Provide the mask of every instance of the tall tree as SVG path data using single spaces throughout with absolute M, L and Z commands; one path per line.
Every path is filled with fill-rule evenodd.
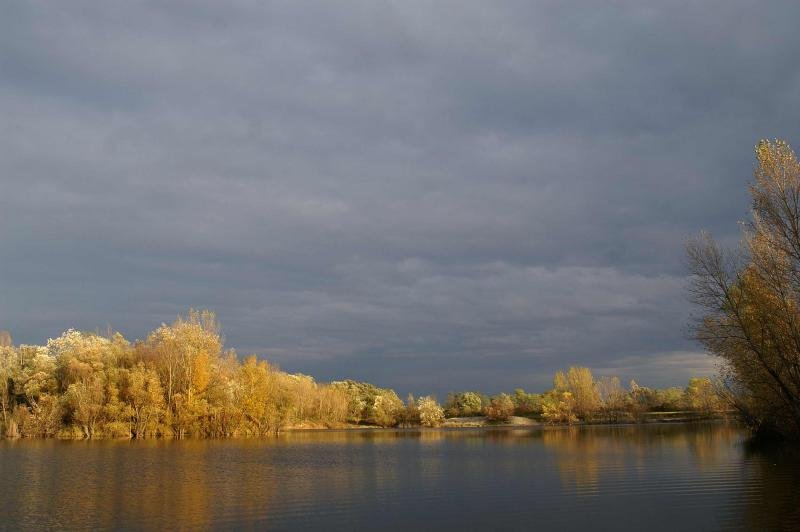
M 554 387 L 557 392 L 569 392 L 573 396 L 575 412 L 579 417 L 584 418 L 598 410 L 600 406 L 600 398 L 591 370 L 585 367 L 570 367 L 566 374 L 558 371 L 554 377 Z
M 752 210 L 751 220 L 744 227 L 741 249 L 734 253 L 720 248 L 708 234 L 702 234 L 689 243 L 687 249 L 693 276 L 691 287 L 692 299 L 704 310 L 696 323 L 696 336 L 712 354 L 717 355 L 723 363 L 723 374 L 729 398 L 754 428 L 800 438 L 800 164 L 787 142 L 763 140 L 755 148 L 757 163 L 754 182 L 751 186 Z
M 158 371 L 166 394 L 165 398 L 171 415 L 173 429 L 178 436 L 182 436 L 191 430 L 196 421 L 206 413 L 207 407 L 204 396 L 212 371 L 212 366 L 219 363 L 223 342 L 214 312 L 190 310 L 188 317 L 178 317 L 172 325 L 162 325 L 149 335 L 142 349 L 142 357 L 154 364 Z

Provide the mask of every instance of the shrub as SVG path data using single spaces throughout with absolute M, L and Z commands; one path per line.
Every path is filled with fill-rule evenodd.
M 482 414 L 485 403 L 480 393 L 467 391 L 468 392 L 454 393 L 449 394 L 447 400 L 444 411 L 447 417 L 465 417 L 478 416 Z
M 419 414 L 420 425 L 434 427 L 441 425 L 444 420 L 444 412 L 442 408 L 433 397 L 429 396 L 421 397 L 417 402 L 417 407 Z
M 513 400 L 508 394 L 502 393 L 502 394 L 492 397 L 489 403 L 485 410 L 485 414 L 488 419 L 492 421 L 506 421 L 513 415 L 515 406 Z

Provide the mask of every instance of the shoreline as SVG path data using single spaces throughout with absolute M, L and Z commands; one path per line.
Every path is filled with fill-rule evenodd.
M 653 415 L 650 419 L 595 421 L 581 421 L 569 423 L 548 423 L 515 415 L 506 422 L 490 422 L 484 417 L 460 418 L 448 418 L 442 425 L 434 427 L 422 426 L 409 426 L 383 427 L 375 425 L 357 425 L 349 424 L 337 427 L 315 426 L 297 426 L 285 428 L 271 435 L 259 436 L 242 435 L 223 437 L 204 437 L 186 436 L 182 438 L 170 436 L 147 437 L 143 438 L 109 437 L 80 438 L 74 437 L 0 437 L 0 441 L 43 440 L 66 441 L 91 441 L 182 440 L 204 440 L 271 439 L 287 434 L 298 433 L 349 432 L 357 433 L 382 432 L 441 432 L 542 429 L 578 427 L 626 427 L 646 425 L 671 425 L 718 422 L 736 422 L 735 416 L 720 414 L 715 415 L 695 413 L 681 417 L 672 417 Z M 673 414 L 671 413 L 649 413 L 653 414 Z
M 348 432 L 352 433 L 429 432 L 468 432 L 561 429 L 576 427 L 631 427 L 638 426 L 695 424 L 735 422 L 735 420 L 723 417 L 709 417 L 711 418 L 634 422 L 598 422 L 552 423 L 514 424 L 505 423 L 499 424 L 467 425 L 447 424 L 436 427 L 415 426 L 411 427 L 347 426 L 349 427 L 291 428 L 283 429 L 276 434 L 265 436 L 251 436 L 247 435 L 224 437 L 198 437 L 188 436 L 181 438 L 169 436 L 138 438 L 112 437 L 78 438 L 48 437 L 50 438 L 34 437 L 0 438 L 0 442 L 30 441 L 171 441 L 230 440 L 269 440 L 289 434 L 334 433 Z
M 581 421 L 569 423 L 548 423 L 521 417 L 513 417 L 511 422 L 492 423 L 483 418 L 469 418 L 470 421 L 463 422 L 459 421 L 451 422 L 454 418 L 447 419 L 442 425 L 435 427 L 418 426 L 400 427 L 382 427 L 374 425 L 354 425 L 342 427 L 291 427 L 281 430 L 278 434 L 305 432 L 336 432 L 409 431 L 485 430 L 498 429 L 540 429 L 554 427 L 616 426 L 661 425 L 735 421 L 735 417 L 724 415 L 700 415 L 669 418 L 657 418 L 637 420 L 593 421 Z

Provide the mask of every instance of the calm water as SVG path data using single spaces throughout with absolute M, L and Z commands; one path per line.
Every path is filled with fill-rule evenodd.
M 789 451 L 752 450 L 744 442 L 744 435 L 738 428 L 719 424 L 701 424 L 474 431 L 378 431 L 297 433 L 266 441 L 110 441 L 88 442 L 27 441 L 0 442 L 0 528 L 16 529 L 69 528 L 163 528 L 386 529 L 548 529 L 687 530 L 800 528 L 800 457 Z

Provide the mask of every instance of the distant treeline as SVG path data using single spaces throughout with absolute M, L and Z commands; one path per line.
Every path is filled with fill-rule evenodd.
M 447 417 L 484 416 L 498 422 L 517 414 L 551 423 L 602 420 L 635 419 L 641 412 L 673 410 L 716 411 L 720 404 L 709 379 L 692 379 L 686 389 L 651 390 L 631 383 L 630 389 L 623 389 L 616 378 L 595 379 L 587 368 L 572 368 L 555 376 L 553 389 L 540 395 L 521 391 L 489 397 L 476 392 L 450 393 L 443 408 L 432 396 L 402 400 L 392 390 L 352 381 L 317 383 L 309 376 L 286 373 L 252 355 L 240 360 L 233 350 L 226 350 L 213 312 L 193 310 L 170 325 L 162 325 L 141 341 L 131 343 L 118 333 L 99 334 L 69 330 L 43 346 L 13 345 L 10 334 L 0 332 L 0 434 L 10 437 L 102 438 L 265 436 L 290 427 L 342 427 L 356 424 L 380 426 L 439 426 Z
M 715 384 L 708 378 L 692 377 L 685 388 L 672 387 L 663 389 L 653 389 L 638 385 L 635 381 L 631 381 L 628 390 L 622 387 L 617 377 L 602 377 L 596 380 L 590 370 L 584 367 L 571 367 L 568 371 L 555 373 L 553 389 L 541 394 L 526 392 L 522 389 L 516 389 L 512 395 L 504 393 L 491 397 L 474 392 L 449 393 L 443 413 L 448 417 L 477 416 L 484 415 L 491 420 L 503 421 L 515 415 L 527 417 L 549 423 L 598 422 L 639 421 L 644 414 L 656 412 L 693 412 L 711 415 L 728 409 L 718 395 Z

